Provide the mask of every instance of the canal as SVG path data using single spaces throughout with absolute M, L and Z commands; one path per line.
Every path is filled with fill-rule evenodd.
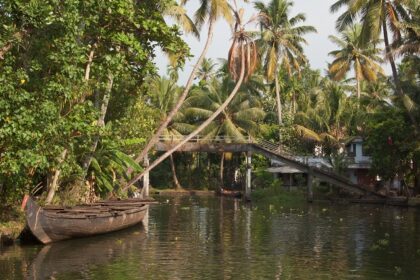
M 385 206 L 360 205 L 356 204 L 340 205 L 325 203 L 301 204 L 291 208 L 278 205 L 245 204 L 240 200 L 208 196 L 198 197 L 180 196 L 176 197 L 159 197 L 161 204 L 151 206 L 147 227 L 138 226 L 116 233 L 96 237 L 61 242 L 47 246 L 31 245 L 7 247 L 0 252 L 0 279 L 216 279 L 420 279 L 420 210 Z

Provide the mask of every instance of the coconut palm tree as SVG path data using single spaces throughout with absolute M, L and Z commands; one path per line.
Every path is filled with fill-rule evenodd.
M 260 13 L 266 15 L 261 18 L 259 23 L 261 30 L 261 37 L 260 44 L 264 59 L 264 65 L 266 73 L 266 77 L 269 82 L 274 81 L 277 107 L 278 121 L 279 125 L 282 125 L 282 105 L 280 93 L 279 76 L 279 70 L 282 66 L 291 77 L 293 70 L 298 71 L 302 65 L 306 63 L 306 58 L 303 52 L 302 44 L 306 44 L 305 40 L 302 36 L 310 32 L 316 32 L 315 28 L 311 26 L 297 25 L 306 20 L 305 15 L 300 13 L 293 17 L 289 18 L 290 10 L 294 3 L 287 0 L 273 0 L 266 5 L 259 1 L 255 2 L 255 7 Z
M 251 94 L 247 90 L 247 86 L 242 86 L 237 95 L 232 101 L 230 105 L 207 127 L 202 132 L 203 139 L 213 139 L 216 137 L 224 137 L 225 141 L 240 141 L 247 142 L 247 136 L 257 136 L 259 129 L 258 123 L 264 119 L 265 113 L 257 96 Z M 187 107 L 184 111 L 186 118 L 193 120 L 195 124 L 199 124 L 214 112 L 228 96 L 235 84 L 228 78 L 225 78 L 221 81 L 214 79 L 203 88 L 199 90 L 194 91 L 186 101 Z M 222 153 L 220 169 L 220 187 L 223 187 L 223 170 L 225 153 Z
M 348 25 L 352 25 L 356 19 L 360 18 L 362 25 L 361 37 L 362 43 L 366 43 L 373 39 L 374 40 L 378 39 L 382 30 L 386 54 L 392 53 L 388 27 L 389 26 L 394 36 L 394 41 L 401 41 L 401 33 L 399 27 L 399 23 L 407 18 L 407 13 L 405 8 L 407 4 L 410 6 L 419 1 L 407 0 L 338 0 L 330 8 L 331 12 L 336 12 L 342 7 L 347 7 L 346 11 L 338 18 L 336 26 L 338 30 L 343 31 Z M 402 91 L 401 84 L 398 75 L 397 69 L 393 55 L 386 55 L 390 64 L 393 78 L 397 94 L 402 101 L 407 100 L 408 96 Z M 419 132 L 417 121 L 411 109 L 406 107 L 406 113 L 410 119 L 417 136 Z
M 357 24 L 348 27 L 342 32 L 340 38 L 335 36 L 329 36 L 330 40 L 334 43 L 339 46 L 340 49 L 330 52 L 329 55 L 333 56 L 334 60 L 329 66 L 329 73 L 332 79 L 337 81 L 342 80 L 352 67 L 354 70 L 356 83 L 357 97 L 360 100 L 361 90 L 360 82 L 363 80 L 372 81 L 377 81 L 377 73 L 384 75 L 384 71 L 379 64 L 382 60 L 379 55 L 380 50 L 375 47 L 378 40 L 369 42 L 368 44 L 362 44 L 360 38 L 362 26 Z
M 420 55 L 420 2 L 416 1 L 412 1 L 406 4 L 407 15 L 404 19 L 404 21 L 401 21 L 396 24 L 403 36 L 402 36 L 401 40 L 397 41 L 392 44 L 392 51 L 389 55 L 393 55 L 400 56 L 413 54 L 414 55 Z
M 195 78 L 198 70 L 206 55 L 212 40 L 214 27 L 216 20 L 221 17 L 225 19 L 229 22 L 232 22 L 232 14 L 227 0 L 201 0 L 199 7 L 195 14 L 195 24 L 197 29 L 201 29 L 204 23 L 208 22 L 208 36 L 201 54 L 198 59 L 191 72 L 183 91 L 179 96 L 177 101 L 170 112 L 163 119 L 159 127 L 154 134 L 145 147 L 135 159 L 136 162 L 141 162 L 151 148 L 155 145 L 159 138 L 181 107 L 187 96 Z M 188 0 L 182 0 L 180 4 L 185 4 Z M 127 173 L 131 173 L 130 169 Z
M 168 114 L 176 101 L 182 89 L 178 87 L 175 79 L 157 76 L 151 78 L 147 81 L 150 95 L 149 96 L 149 103 L 153 105 L 156 108 L 164 115 Z M 195 127 L 185 122 L 185 116 L 182 110 L 179 110 L 163 132 L 162 135 L 168 138 L 181 136 L 194 130 Z M 174 162 L 173 155 L 170 155 L 170 164 L 173 177 L 173 181 L 176 189 L 183 189 L 178 179 Z
M 337 148 L 342 140 L 346 138 L 353 133 L 359 120 L 358 109 L 353 100 L 345 94 L 349 90 L 349 86 L 325 79 L 322 83 L 320 91 L 317 91 L 315 98 L 310 101 L 311 104 L 306 111 L 301 111 L 296 114 L 295 119 L 295 127 L 297 132 L 304 138 L 318 142 L 331 148 Z
M 205 58 L 202 63 L 197 73 L 197 77 L 195 77 L 201 81 L 199 82 L 208 82 L 211 78 L 217 74 L 216 71 L 217 64 L 210 58 L 208 59 Z
M 153 162 L 149 167 L 145 168 L 143 172 L 133 177 L 133 179 L 127 183 L 123 190 L 127 190 L 129 187 L 140 179 L 148 172 L 159 164 L 165 159 L 182 146 L 196 136 L 215 120 L 218 115 L 222 113 L 231 102 L 238 92 L 244 80 L 250 77 L 256 68 L 257 62 L 257 51 L 255 43 L 249 33 L 245 29 L 245 25 L 249 22 L 244 22 L 243 17 L 244 12 L 243 9 L 237 10 L 236 5 L 234 10 L 235 22 L 233 30 L 233 41 L 229 51 L 228 61 L 229 71 L 232 77 L 236 82 L 235 86 L 227 98 L 213 114 L 196 128 L 196 129 L 175 146 L 166 152 Z

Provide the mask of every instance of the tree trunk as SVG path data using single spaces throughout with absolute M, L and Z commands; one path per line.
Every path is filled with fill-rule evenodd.
M 420 193 L 420 169 L 417 161 L 413 159 L 413 164 L 414 182 L 414 196 L 419 195 Z
M 357 95 L 357 98 L 360 103 L 360 101 L 361 91 L 359 78 L 357 77 L 356 78 Z
M 387 26 L 385 16 L 382 22 L 382 26 L 384 38 L 385 48 L 387 56 L 391 66 L 392 74 L 394 82 L 396 89 L 396 94 L 401 98 L 401 102 L 404 97 L 404 94 L 402 90 L 394 58 L 392 55 L 388 55 L 391 51 L 388 34 Z M 414 131 L 416 136 L 418 135 L 418 129 L 417 122 L 414 116 L 407 107 L 406 111 L 410 119 L 410 120 L 414 127 Z M 385 10 L 386 8 L 386 1 L 383 1 L 383 6 Z
M 3 60 L 4 58 L 4 56 L 12 47 L 13 46 L 12 43 L 8 42 L 10 43 L 8 43 L 1 48 L 0 49 L 0 60 Z
M 177 190 L 182 189 L 182 187 L 179 182 L 177 177 L 175 164 L 174 161 L 172 153 L 170 156 L 170 160 L 171 170 L 173 175 L 173 179 L 176 191 Z
M 52 204 L 51 203 L 57 189 L 59 177 L 61 171 L 58 167 L 54 172 L 54 175 L 50 176 L 49 177 L 47 181 L 48 194 L 47 195 L 46 201 L 46 205 Z M 62 163 L 63 162 L 65 158 L 67 153 L 67 149 L 64 149 L 60 156 L 58 161 L 58 165 Z
M 224 163 L 225 153 L 222 153 L 220 165 L 220 190 L 223 189 L 224 185 Z
M 296 106 L 297 108 L 296 101 L 296 94 L 293 90 L 292 97 L 292 113 L 295 114 L 296 112 Z
M 104 94 L 102 102 L 100 111 L 100 115 L 98 119 L 97 126 L 101 128 L 105 126 L 105 118 L 107 111 L 110 98 L 113 84 L 113 76 L 110 74 L 108 77 L 108 82 L 106 90 Z M 95 138 L 90 150 L 88 157 L 87 155 L 82 165 L 83 171 L 83 178 L 86 177 L 88 169 L 89 169 L 91 162 L 93 158 L 93 155 L 96 150 L 100 137 L 98 134 Z
M 205 121 L 190 134 L 187 136 L 179 143 L 177 145 L 166 152 L 152 163 L 152 164 L 141 173 L 133 177 L 123 189 L 125 191 L 133 184 L 143 177 L 145 172 L 148 172 L 159 164 L 174 152 L 186 143 L 196 136 L 210 124 L 220 113 L 224 111 L 236 95 L 244 79 L 245 73 L 245 54 L 244 47 L 242 44 L 241 49 L 241 71 L 240 76 L 232 92 L 220 107 Z
M 208 36 L 204 48 L 193 69 L 191 73 L 187 82 L 184 90 L 180 96 L 177 102 L 171 111 L 166 117 L 163 121 L 158 129 L 149 141 L 146 146 L 141 152 L 135 159 L 137 163 L 141 162 L 143 158 L 153 146 L 157 143 L 160 136 L 164 131 L 173 118 L 179 110 L 183 104 L 188 94 L 198 70 L 207 53 L 211 43 L 213 37 L 214 21 L 212 18 L 209 23 Z M 127 175 L 131 174 L 133 170 L 130 167 L 127 171 Z
M 48 195 L 47 193 L 46 203 L 47 205 L 51 203 L 56 191 L 58 186 L 58 182 L 61 171 L 60 169 L 56 169 L 52 178 L 51 183 L 47 181 Z M 90 77 L 90 73 L 91 67 L 93 61 L 94 53 L 94 48 L 92 48 L 89 54 L 88 58 L 88 62 L 85 69 L 85 74 L 84 79 L 86 82 L 89 81 Z M 64 149 L 60 157 L 59 162 L 61 164 L 64 160 L 68 151 L 68 149 Z M 81 102 L 83 102 L 86 96 L 85 94 L 82 98 Z M 93 46 L 96 47 L 96 45 Z
M 278 117 L 279 131 L 279 142 L 281 143 L 282 138 L 281 134 L 281 130 L 280 125 L 281 127 L 283 123 L 282 118 L 282 105 L 280 95 L 280 90 L 278 78 L 278 74 L 276 71 L 275 78 L 275 86 L 276 100 Z

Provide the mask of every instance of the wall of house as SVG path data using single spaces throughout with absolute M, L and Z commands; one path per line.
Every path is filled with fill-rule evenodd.
M 355 159 L 355 163 L 368 162 L 372 161 L 371 160 L 371 158 L 372 157 L 363 155 L 363 147 L 362 143 L 356 143 Z

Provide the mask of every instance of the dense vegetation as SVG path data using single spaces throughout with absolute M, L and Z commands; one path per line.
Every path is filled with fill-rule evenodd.
M 329 37 L 338 46 L 332 53 L 326 76 L 312 69 L 304 53 L 305 34 L 316 31 L 314 27 L 305 25 L 305 15 L 291 15 L 292 0 L 255 1 L 255 10 L 260 13 L 249 24 L 238 7 L 239 1 L 203 0 L 193 19 L 189 18 L 182 5 L 188 1 L 135 1 L 123 0 L 101 1 L 14 1 L 0 0 L 0 188 L 0 201 L 14 203 L 26 192 L 42 193 L 50 203 L 57 188 L 62 199 L 84 200 L 111 193 L 120 195 L 143 176 L 141 164 L 147 154 L 152 163 L 145 171 L 157 167 L 152 173 L 152 185 L 166 187 L 172 184 L 176 187 L 213 188 L 232 185 L 235 172 L 244 166 L 244 155 L 220 154 L 182 154 L 171 151 L 162 156 L 151 151 L 159 136 L 176 137 L 181 135 L 245 139 L 250 136 L 281 143 L 297 154 L 313 154 L 315 146 L 322 146 L 323 156 L 338 160 L 344 141 L 352 136 L 364 136 L 373 159 L 372 172 L 387 180 L 399 175 L 416 193 L 420 192 L 419 106 L 420 102 L 420 6 L 418 1 L 363 1 L 339 0 L 331 7 L 332 15 L 341 7 L 345 12 L 338 16 L 337 28 L 341 35 Z M 214 22 L 227 19 L 235 31 L 227 60 L 218 64 L 205 57 L 214 32 Z M 179 86 L 178 72 L 189 55 L 189 48 L 182 40 L 181 31 L 199 34 L 206 43 L 185 86 Z M 157 75 L 153 60 L 158 47 L 172 58 L 167 77 Z M 255 170 L 264 169 L 266 161 L 258 158 L 254 162 Z M 388 77 L 383 69 L 386 62 L 391 64 L 392 76 Z M 253 23 L 259 26 L 258 32 L 247 32 Z M 167 23 L 166 17 L 172 17 L 178 23 L 173 26 Z M 208 31 L 199 33 L 203 26 L 208 26 Z

